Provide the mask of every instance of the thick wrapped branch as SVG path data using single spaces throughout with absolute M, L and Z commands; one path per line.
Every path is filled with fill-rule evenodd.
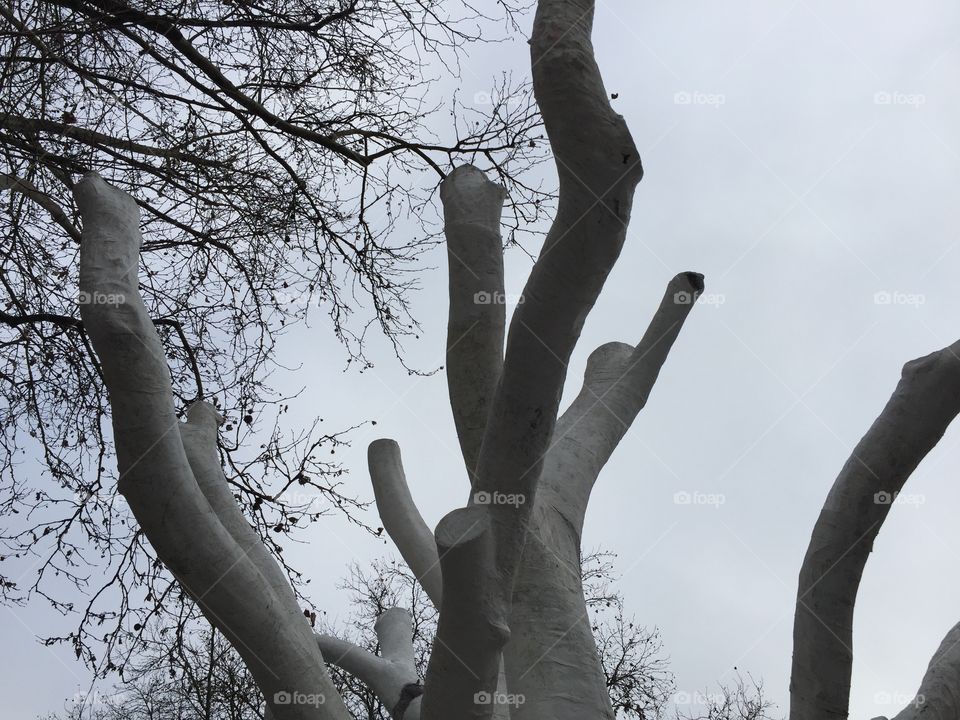
M 556 159 L 560 186 L 557 213 L 510 324 L 503 367 L 487 420 L 476 473 L 474 503 L 489 502 L 480 508 L 491 523 L 489 530 L 476 538 L 470 552 L 440 552 L 445 589 L 434 653 L 428 671 L 424 716 L 430 720 L 454 717 L 489 717 L 490 710 L 470 702 L 477 693 L 494 693 L 500 652 L 508 630 L 510 600 L 545 455 L 553 434 L 569 360 L 582 328 L 624 243 L 634 190 L 643 175 L 639 155 L 623 119 L 612 110 L 593 53 L 591 38 L 594 0 L 540 0 L 530 43 L 535 94 Z M 449 575 L 461 576 L 474 593 L 460 596 L 463 607 L 453 611 L 448 593 L 457 585 Z M 436 536 L 464 524 L 463 511 L 456 511 L 443 519 Z M 465 567 L 457 567 L 459 561 L 475 555 L 490 559 Z M 474 620 L 457 624 L 454 618 L 462 615 Z
M 380 657 L 346 641 L 327 635 L 318 635 L 316 639 L 326 661 L 338 666 L 364 683 L 375 693 L 382 704 L 389 709 L 394 720 L 419 720 L 422 688 L 419 682 L 414 659 L 412 624 L 409 612 L 401 608 L 390 608 L 380 615 L 375 626 L 381 653 Z
M 955 720 L 960 717 L 960 623 L 957 623 L 946 635 L 931 660 L 915 697 L 907 707 L 895 716 L 893 720 Z
M 449 308 L 446 355 L 446 372 L 450 399 L 458 437 L 471 483 L 475 484 L 475 472 L 490 406 L 502 368 L 505 319 L 503 252 L 500 231 L 500 219 L 505 195 L 502 187 L 490 181 L 475 167 L 467 165 L 457 168 L 442 182 L 440 195 L 443 202 L 449 271 Z
M 440 608 L 442 588 L 441 571 L 435 539 L 419 512 L 412 498 L 404 473 L 399 446 L 394 440 L 380 439 L 371 443 L 368 449 L 368 463 L 378 511 L 385 530 L 397 546 L 403 558 L 436 608 Z
M 624 120 L 612 110 L 595 60 L 590 39 L 594 3 L 590 0 L 540 0 L 531 40 L 534 87 L 557 163 L 560 186 L 557 214 L 511 321 L 502 375 L 490 412 L 478 469 L 478 489 L 525 497 L 526 505 L 519 513 L 506 506 L 495 506 L 492 515 L 502 574 L 509 582 L 515 570 L 526 516 L 532 503 L 544 456 L 552 436 L 569 359 L 582 328 L 623 245 L 634 190 L 642 175 L 639 157 Z
M 800 572 L 793 638 L 794 648 L 791 681 L 791 720 L 845 720 L 848 713 L 852 659 L 852 633 L 853 611 L 861 576 L 874 541 L 899 491 L 927 453 L 935 446 L 960 410 L 960 342 L 904 365 L 901 380 L 888 403 L 846 462 L 829 494 L 815 526 Z
M 580 535 L 590 494 L 597 477 L 636 417 L 645 405 L 661 369 L 695 302 L 704 287 L 702 274 L 684 271 L 669 282 L 660 304 L 640 342 L 635 346 L 615 342 L 600 346 L 589 357 L 581 391 L 557 422 L 551 446 L 545 459 L 541 492 L 549 494 L 543 499 L 561 512 Z
M 315 642 L 303 630 L 306 620 L 291 624 L 285 608 L 256 564 L 248 557 L 200 489 L 189 462 L 173 406 L 170 376 L 160 341 L 138 293 L 139 213 L 134 200 L 91 173 L 74 190 L 83 221 L 79 286 L 85 300 L 81 307 L 81 317 L 99 356 L 110 397 L 119 469 L 119 487 L 142 529 L 159 556 L 216 627 L 231 640 L 260 686 L 277 720 L 344 720 L 349 717 L 327 674 Z M 273 704 L 281 692 L 325 697 L 324 704 Z
M 179 424 L 180 434 L 186 454 L 198 486 L 221 522 L 245 555 L 254 564 L 270 587 L 274 597 L 289 617 L 289 621 L 307 637 L 311 636 L 312 632 L 303 617 L 291 584 L 280 566 L 272 556 L 237 504 L 226 479 L 220 460 L 217 444 L 218 427 L 224 420 L 213 405 L 205 402 L 196 402 L 187 410 L 187 422 Z
M 501 588 L 488 584 L 487 579 L 496 574 L 496 562 L 490 536 L 491 526 L 487 508 L 477 505 L 448 513 L 438 526 L 435 534 L 443 572 L 444 598 L 427 673 L 422 713 L 424 718 L 490 718 L 495 705 L 487 700 L 496 696 L 500 671 L 500 654 L 510 635 L 506 623 L 507 611 Z

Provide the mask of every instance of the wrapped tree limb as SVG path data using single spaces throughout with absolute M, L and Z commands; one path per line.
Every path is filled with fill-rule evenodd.
M 310 631 L 303 619 L 300 607 L 290 582 L 239 508 L 231 492 L 221 465 L 217 445 L 218 426 L 223 423 L 223 418 L 212 404 L 200 401 L 191 405 L 187 412 L 187 422 L 178 425 L 185 452 L 197 484 L 224 527 L 229 532 L 244 554 L 256 567 L 269 585 L 275 599 L 286 613 L 291 624 L 309 635 Z
M 119 471 L 119 487 L 144 533 L 160 557 L 214 625 L 229 638 L 253 674 L 277 720 L 347 720 L 347 711 L 332 684 L 304 617 L 295 624 L 258 566 L 248 557 L 200 489 L 189 463 L 174 410 L 168 369 L 159 338 L 138 294 L 139 212 L 132 198 L 110 186 L 93 172 L 76 185 L 75 193 L 83 222 L 80 263 L 80 288 L 86 301 L 81 305 L 81 316 L 100 360 L 110 397 Z M 322 702 L 276 704 L 296 692 Z
M 441 562 L 444 588 L 436 635 L 429 663 L 422 712 L 424 718 L 488 718 L 492 715 L 500 670 L 500 652 L 509 637 L 509 630 L 504 620 L 507 615 L 503 593 L 486 581 L 496 570 L 496 561 L 490 536 L 491 526 L 487 508 L 479 505 L 452 511 L 440 521 L 435 534 Z
M 907 707 L 895 716 L 894 720 L 955 720 L 960 717 L 960 623 L 952 627 L 943 640 L 932 658 L 915 697 Z
M 419 682 L 414 660 L 412 622 L 408 611 L 401 608 L 390 608 L 380 615 L 375 626 L 381 653 L 380 657 L 353 644 L 328 635 L 317 635 L 317 642 L 326 661 L 334 664 L 353 675 L 371 688 L 383 705 L 391 711 L 391 717 L 395 720 L 419 720 L 422 688 Z
M 442 183 L 440 191 L 444 212 L 444 227 L 448 254 L 449 306 L 446 357 L 446 371 L 450 400 L 461 449 L 472 484 L 492 398 L 501 373 L 505 327 L 505 306 L 502 244 L 500 230 L 500 221 L 505 194 L 502 187 L 490 181 L 477 168 L 467 165 L 456 168 Z
M 834 483 L 816 523 L 800 572 L 793 636 L 794 648 L 791 681 L 790 720 L 845 720 L 848 713 L 852 659 L 852 632 L 853 610 L 862 573 L 875 540 L 895 498 L 923 458 L 935 446 L 960 409 L 960 342 L 904 365 L 901 379 L 888 403 L 851 455 Z
M 371 443 L 368 449 L 368 464 L 375 495 L 376 506 L 385 530 L 397 546 L 403 558 L 436 608 L 440 608 L 442 592 L 441 570 L 435 540 L 412 498 L 404 473 L 399 446 L 394 440 L 380 439 Z
M 668 284 L 661 302 L 641 340 L 635 347 L 622 343 L 608 343 L 597 348 L 588 360 L 581 391 L 558 421 L 550 448 L 546 455 L 540 491 L 549 495 L 549 503 L 557 508 L 575 529 L 579 538 L 591 490 L 599 474 L 636 417 L 645 405 L 661 369 L 697 298 L 704 288 L 703 275 L 685 271 L 674 277 Z
M 509 604 L 545 455 L 552 437 L 568 363 L 583 326 L 622 247 L 636 185 L 643 176 L 639 156 L 624 120 L 611 107 L 594 57 L 591 40 L 594 0 L 540 0 L 530 43 L 534 89 L 557 165 L 559 180 L 558 210 L 539 258 L 533 268 L 510 325 L 502 371 L 488 415 L 476 472 L 474 502 L 488 501 L 473 513 L 490 528 L 466 544 L 467 552 L 448 534 L 472 516 L 456 510 L 437 529 L 438 545 L 451 542 L 449 556 L 440 548 L 444 590 L 435 650 L 428 667 L 423 715 L 429 720 L 454 717 L 489 717 L 492 710 L 472 699 L 496 692 L 500 653 L 509 633 Z M 472 594 L 461 599 L 468 606 L 452 609 L 448 592 L 456 585 L 449 576 L 462 577 L 469 569 L 456 568 L 458 560 L 474 560 L 476 555 L 486 560 L 469 568 Z M 453 619 L 464 614 L 474 622 L 458 623 Z
M 512 599 L 511 626 L 513 640 L 505 649 L 509 691 L 526 699 L 513 712 L 513 720 L 532 720 L 542 717 L 571 720 L 584 717 L 613 719 L 606 679 L 598 656 L 583 591 L 580 558 L 582 525 L 591 491 L 600 471 L 647 400 L 661 368 L 703 286 L 703 275 L 691 272 L 679 274 L 669 282 L 663 298 L 638 346 L 611 342 L 595 350 L 588 361 L 581 392 L 558 421 L 547 455 Z

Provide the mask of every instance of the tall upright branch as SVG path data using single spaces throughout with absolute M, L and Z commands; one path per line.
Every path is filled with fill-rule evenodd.
M 513 595 L 510 620 L 513 641 L 504 649 L 509 692 L 526 700 L 513 710 L 512 720 L 537 720 L 546 716 L 555 720 L 577 720 L 583 717 L 613 720 L 614 713 L 606 680 L 598 655 L 583 590 L 580 556 L 583 521 L 594 484 L 602 468 L 644 405 L 672 346 L 703 287 L 703 276 L 695 272 L 680 273 L 668 283 L 662 300 L 640 342 L 635 346 L 624 343 L 606 343 L 590 354 L 581 392 L 558 420 L 546 458 Z
M 446 371 L 449 395 L 458 437 L 467 470 L 473 485 L 491 401 L 494 396 L 502 368 L 505 327 L 505 308 L 503 254 L 500 226 L 504 197 L 504 188 L 488 180 L 475 166 L 460 166 L 441 183 L 448 260 L 449 304 L 446 356 Z
M 530 44 L 535 93 L 556 161 L 560 188 L 557 213 L 510 325 L 502 371 L 490 408 L 477 465 L 474 506 L 448 514 L 436 531 L 444 577 L 444 602 L 440 612 L 436 647 L 427 672 L 423 716 L 428 720 L 455 717 L 490 717 L 492 707 L 478 704 L 475 698 L 495 693 L 500 653 L 509 636 L 510 601 L 544 458 L 552 437 L 568 363 L 584 323 L 622 247 L 636 185 L 643 175 L 639 155 L 623 119 L 612 110 L 594 56 L 591 41 L 593 0 L 540 0 Z M 472 620 L 456 624 L 449 592 L 462 593 L 452 578 L 465 579 L 461 562 L 469 562 L 472 592 L 458 611 Z M 498 502 L 504 496 L 513 502 Z

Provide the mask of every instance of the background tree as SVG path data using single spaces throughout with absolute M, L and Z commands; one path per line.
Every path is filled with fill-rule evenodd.
M 275 540 L 334 508 L 350 513 L 359 503 L 341 492 L 339 464 L 321 460 L 345 440 L 341 432 L 291 426 L 283 419 L 290 400 L 272 389 L 274 341 L 313 309 L 345 344 L 348 360 L 365 365 L 362 340 L 372 325 L 397 343 L 417 329 L 406 304 L 416 257 L 433 240 L 429 198 L 451 163 L 464 155 L 498 173 L 511 189 L 516 231 L 535 214 L 544 194 L 521 183 L 522 170 L 536 160 L 537 113 L 527 91 L 502 78 L 486 108 L 434 101 L 429 92 L 435 78 L 455 72 L 457 56 L 469 44 L 512 32 L 515 6 L 502 2 L 488 14 L 464 3 L 350 0 L 320 6 L 295 0 L 223 3 L 32 0 L 0 7 L 0 182 L 6 209 L 0 216 L 0 475 L 3 559 L 37 561 L 41 571 L 29 583 L 14 584 L 21 564 L 0 575 L 0 594 L 10 602 L 40 594 L 62 612 L 78 611 L 79 627 L 62 639 L 99 670 L 123 663 L 112 637 L 129 615 L 140 625 L 179 595 L 114 491 L 107 395 L 100 366 L 76 309 L 77 301 L 96 302 L 78 291 L 77 254 L 81 235 L 73 191 L 77 175 L 93 169 L 136 197 L 146 236 L 140 289 L 165 351 L 178 411 L 197 398 L 212 400 L 229 421 L 218 445 L 232 491 L 274 554 L 282 558 Z M 441 108 L 455 112 L 439 138 L 432 117 Z M 420 222 L 416 234 L 395 232 L 397 222 Z M 88 596 L 81 603 L 62 585 L 65 578 Z M 103 654 L 94 649 L 107 636 Z
M 698 272 L 675 275 L 639 344 L 605 343 L 590 355 L 581 392 L 562 414 L 559 408 L 568 362 L 582 328 L 625 241 L 633 194 L 643 170 L 624 119 L 612 112 L 591 48 L 591 0 L 540 0 L 530 43 L 535 92 L 561 180 L 556 216 L 506 332 L 504 307 L 480 299 L 503 291 L 502 246 L 499 229 L 505 191 L 475 167 L 464 164 L 446 177 L 441 189 L 451 277 L 446 366 L 452 406 L 470 488 L 467 504 L 447 514 L 431 534 L 415 506 L 395 441 L 378 439 L 368 448 L 371 477 L 382 524 L 439 614 L 424 681 L 418 678 L 411 614 L 401 607 L 386 607 L 374 622 L 379 654 L 339 638 L 316 634 L 284 577 L 231 495 L 216 449 L 221 415 L 211 403 L 193 403 L 184 423 L 177 418 L 163 345 L 138 293 L 139 209 L 131 197 L 91 172 L 74 188 L 83 223 L 80 263 L 80 291 L 113 301 L 83 304 L 80 311 L 110 392 L 121 489 L 145 535 L 184 589 L 242 657 L 277 720 L 346 720 L 350 713 L 325 668 L 329 661 L 368 685 L 395 718 L 612 718 L 614 713 L 586 609 L 580 551 L 583 522 L 593 484 L 644 403 L 704 283 Z M 848 640 L 860 574 L 893 497 L 960 410 L 960 347 L 958 343 L 907 364 L 894 395 L 841 471 L 814 530 L 801 573 L 796 608 L 791 704 L 793 719 L 846 717 L 852 656 Z M 960 650 L 952 629 L 903 716 L 957 716 L 955 676 Z M 718 711 L 739 707 L 736 693 Z

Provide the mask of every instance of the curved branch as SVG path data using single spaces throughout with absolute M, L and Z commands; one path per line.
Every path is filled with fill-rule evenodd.
M 935 446 L 960 410 L 960 341 L 946 348 L 905 364 L 901 379 L 887 405 L 854 450 L 831 489 L 814 528 L 800 572 L 793 636 L 794 647 L 791 681 L 790 720 L 845 720 L 848 713 L 852 660 L 852 627 L 854 606 L 861 576 L 874 542 L 897 494 L 927 453 Z
M 613 112 L 592 52 L 591 37 L 594 0 L 540 0 L 530 43 L 535 92 L 557 164 L 560 187 L 557 214 L 510 325 L 502 376 L 493 401 L 478 467 L 478 489 L 489 493 L 500 492 L 526 498 L 520 512 L 496 507 L 492 515 L 502 575 L 512 582 L 523 538 L 525 519 L 531 507 L 555 423 L 568 363 L 585 322 L 623 245 L 635 187 L 643 175 L 639 156 L 623 118 Z
M 337 666 L 354 676 L 373 690 L 382 704 L 389 709 L 394 720 L 419 720 L 422 688 L 419 683 L 414 657 L 412 623 L 409 612 L 402 608 L 390 608 L 380 615 L 375 626 L 382 656 L 378 656 L 349 642 L 327 635 L 317 635 L 316 640 L 325 660 Z
M 397 546 L 403 558 L 436 608 L 440 608 L 442 595 L 442 578 L 436 543 L 433 535 L 421 516 L 411 495 L 404 473 L 399 446 L 394 440 L 380 439 L 371 443 L 368 449 L 368 464 L 374 491 L 376 505 L 385 530 Z
M 187 410 L 187 421 L 178 425 L 183 446 L 198 486 L 225 529 L 229 532 L 244 554 L 256 567 L 269 585 L 273 596 L 286 612 L 290 623 L 309 636 L 313 633 L 303 619 L 300 607 L 289 581 L 237 504 L 222 468 L 217 445 L 218 429 L 223 422 L 223 418 L 212 404 L 205 402 L 196 402 Z
M 450 401 L 464 461 L 473 485 L 490 406 L 502 369 L 505 320 L 503 252 L 500 231 L 500 221 L 505 195 L 502 187 L 490 181 L 475 167 L 467 165 L 456 168 L 440 185 L 440 195 L 443 205 L 447 246 L 449 286 L 449 308 L 446 351 L 446 371 Z
M 97 173 L 89 173 L 74 187 L 84 227 L 80 256 L 80 289 L 95 300 L 81 304 L 81 317 L 99 357 L 110 396 L 114 434 L 120 474 L 118 484 L 140 526 L 161 559 L 200 606 L 210 621 L 228 637 L 257 681 L 278 720 L 345 720 L 350 716 L 331 682 L 302 615 L 298 625 L 288 621 L 287 613 L 259 568 L 245 553 L 199 487 L 190 465 L 174 411 L 169 372 L 160 341 L 137 290 L 140 240 L 138 207 L 130 196 L 108 185 Z M 279 693 L 323 694 L 328 702 L 321 704 L 276 704 Z

